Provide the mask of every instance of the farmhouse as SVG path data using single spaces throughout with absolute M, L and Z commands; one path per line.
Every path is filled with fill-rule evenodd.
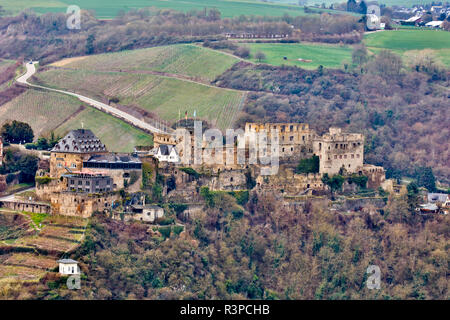
M 78 274 L 80 273 L 77 261 L 70 259 L 61 259 L 57 261 L 59 264 L 59 273 L 63 275 L 69 275 Z

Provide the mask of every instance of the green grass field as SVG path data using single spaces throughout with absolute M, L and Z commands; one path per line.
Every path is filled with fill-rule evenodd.
M 242 45 L 250 47 L 251 57 L 251 61 L 258 62 L 255 58 L 256 52 L 261 52 L 265 54 L 266 58 L 260 62 L 275 65 L 292 65 L 307 69 L 314 69 L 321 65 L 328 68 L 340 68 L 343 61 L 351 61 L 352 47 L 346 46 L 304 43 L 296 44 L 266 43 L 247 43 Z M 310 62 L 299 61 L 300 58 L 306 60 L 313 60 Z M 285 61 L 284 57 L 288 58 Z
M 68 130 L 80 128 L 82 122 L 85 128 L 91 129 L 105 144 L 110 151 L 121 152 L 132 152 L 134 145 L 150 145 L 152 142 L 152 137 L 124 122 L 111 116 L 86 106 L 84 110 L 80 109 L 81 102 L 74 98 L 61 94 L 49 92 L 33 90 L 27 90 L 26 92 L 4 105 L 0 106 L 0 124 L 7 120 L 16 120 L 29 123 L 33 129 L 36 138 L 42 135 L 46 135 L 53 129 L 57 134 L 64 135 Z
M 450 67 L 450 32 L 435 30 L 405 30 L 376 32 L 366 35 L 364 41 L 369 50 L 375 53 L 384 49 L 388 49 L 403 56 L 407 53 L 412 51 L 429 49 L 434 51 L 435 55 L 447 66 Z
M 109 71 L 113 70 L 118 71 L 154 71 L 181 75 L 190 77 L 209 82 L 224 72 L 234 64 L 239 61 L 238 59 L 220 52 L 189 44 L 183 44 L 142 49 L 105 54 L 89 56 L 66 64 L 64 60 L 54 65 L 61 65 L 65 68 L 96 71 Z
M 384 4 L 388 6 L 396 5 L 401 6 L 410 7 L 415 4 L 424 4 L 431 3 L 434 1 L 432 0 L 413 0 L 415 1 L 409 0 L 378 0 L 380 1 L 376 1 L 380 4 Z M 309 5 L 316 5 L 314 4 L 322 5 L 323 2 L 327 5 L 329 5 L 335 3 L 342 3 L 347 1 L 341 0 L 308 0 L 305 2 Z M 294 3 L 298 3 L 298 1 L 292 0 L 269 0 L 270 2 L 287 4 Z
M 206 7 L 219 9 L 224 17 L 234 17 L 242 14 L 247 15 L 258 15 L 281 16 L 286 13 L 293 15 L 305 15 L 303 7 L 297 5 L 293 5 L 270 3 L 254 0 L 125 0 L 110 0 L 106 1 L 102 0 L 44 0 L 40 1 L 30 0 L 2 0 L 1 5 L 10 13 L 17 13 L 26 8 L 30 8 L 39 13 L 54 12 L 65 12 L 69 5 L 78 5 L 81 9 L 88 10 L 93 10 L 98 18 L 113 18 L 122 10 L 127 11 L 144 7 L 155 7 L 165 9 L 174 9 L 180 11 L 187 12 L 193 10 L 202 10 Z

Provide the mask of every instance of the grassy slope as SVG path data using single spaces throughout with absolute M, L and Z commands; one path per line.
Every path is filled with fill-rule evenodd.
M 77 99 L 60 94 L 33 90 L 28 90 L 23 94 L 4 105 L 0 107 L 0 123 L 9 120 L 17 120 L 29 123 L 32 127 L 36 138 L 40 135 L 49 133 L 52 130 L 61 135 L 65 134 L 68 130 L 72 129 L 81 128 L 81 122 L 84 122 L 84 127 L 92 130 L 106 145 L 111 151 L 122 152 L 129 152 L 133 150 L 134 145 L 146 145 L 151 144 L 152 137 L 120 120 L 88 107 L 71 118 L 77 111 L 81 104 Z M 63 124 L 62 124 L 65 120 L 69 120 Z
M 197 79 L 203 82 L 209 82 L 232 66 L 238 59 L 220 52 L 193 45 L 173 45 L 85 57 L 82 59 L 68 60 L 66 65 L 65 60 L 55 63 L 63 69 L 52 69 L 38 74 L 38 78 L 47 85 L 78 92 L 93 98 L 102 99 L 109 97 L 118 97 L 122 105 L 132 105 L 157 114 L 164 120 L 173 121 L 177 120 L 180 112 L 182 117 L 187 110 L 190 118 L 196 109 L 198 118 L 207 120 L 221 129 L 230 128 L 235 114 L 239 108 L 243 93 L 235 91 L 212 87 L 171 77 L 149 74 L 153 71 L 164 72 Z
M 270 43 L 266 44 L 262 43 L 249 43 L 244 45 L 251 49 L 251 61 L 257 61 L 254 57 L 256 52 L 260 51 L 264 53 L 266 57 L 266 59 L 260 62 L 276 65 L 293 65 L 307 69 L 314 69 L 321 65 L 330 68 L 337 68 L 341 67 L 343 61 L 351 61 L 352 47 L 346 46 L 319 44 L 284 44 Z M 299 58 L 313 61 L 311 63 L 298 61 Z M 286 60 L 282 57 L 287 57 L 287 60 Z
M 414 50 L 420 50 L 429 49 L 434 50 L 436 55 L 446 66 L 450 67 L 450 32 L 431 30 L 399 30 L 397 31 L 386 31 L 373 33 L 366 35 L 364 42 L 370 51 L 377 52 L 383 49 L 389 49 L 401 55 Z
M 186 110 L 191 118 L 193 111 L 197 109 L 197 117 L 205 119 L 223 129 L 229 127 L 232 117 L 239 105 L 243 93 L 219 88 L 215 88 L 182 80 L 146 74 L 134 74 L 122 72 L 98 72 L 82 70 L 55 69 L 38 74 L 38 78 L 46 85 L 77 92 L 93 98 L 102 99 L 106 97 L 118 97 L 122 105 L 133 105 L 148 111 L 155 112 L 164 120 L 173 121 L 178 119 L 179 110 L 182 116 Z
M 184 75 L 210 81 L 214 79 L 225 71 L 238 61 L 238 59 L 224 54 L 220 52 L 206 49 L 195 45 L 173 45 L 167 46 L 105 54 L 89 56 L 82 59 L 64 65 L 64 68 L 70 68 L 84 70 L 107 71 L 115 70 L 130 71 L 156 71 Z
M 97 136 L 107 147 L 109 151 L 120 152 L 132 152 L 136 145 L 152 145 L 152 137 L 149 135 L 133 127 L 121 120 L 113 117 L 95 109 L 91 108 L 88 108 L 83 111 L 57 128 L 56 133 L 62 135 L 70 130 L 80 128 L 80 124 L 83 123 L 84 127 L 92 130 Z
M 238 16 L 242 14 L 249 15 L 261 15 L 280 16 L 286 13 L 293 15 L 304 15 L 303 7 L 283 4 L 265 3 L 260 1 L 246 0 L 126 0 L 111 0 L 107 1 L 99 0 L 44 0 L 40 1 L 28 0 L 20 0 L 19 5 L 16 0 L 3 0 L 2 5 L 10 12 L 16 13 L 26 8 L 31 8 L 37 12 L 43 13 L 48 12 L 58 12 L 65 11 L 68 5 L 78 5 L 81 9 L 88 10 L 94 10 L 98 18 L 111 18 L 117 15 L 120 10 L 126 11 L 133 9 L 152 6 L 165 9 L 173 9 L 186 12 L 193 10 L 202 10 L 206 7 L 211 8 L 215 7 L 221 11 L 223 17 L 231 17 Z

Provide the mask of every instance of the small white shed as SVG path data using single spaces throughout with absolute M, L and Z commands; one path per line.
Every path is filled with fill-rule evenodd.
M 80 272 L 78 266 L 78 262 L 74 260 L 70 259 L 61 259 L 57 261 L 59 264 L 59 273 L 65 275 L 79 274 Z

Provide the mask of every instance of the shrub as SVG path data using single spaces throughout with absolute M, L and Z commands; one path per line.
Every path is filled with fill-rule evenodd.
M 231 195 L 234 197 L 239 205 L 244 205 L 248 202 L 249 198 L 249 193 L 246 189 L 245 191 L 231 191 L 230 194 Z
M 186 173 L 191 176 L 192 176 L 196 179 L 198 179 L 200 175 L 197 171 L 192 168 L 188 167 L 182 167 L 184 168 L 180 168 L 180 170 Z
M 158 228 L 158 230 L 165 239 L 168 238 L 170 238 L 171 231 L 171 227 L 169 226 L 167 227 L 162 227 Z
M 8 184 L 12 182 L 16 177 L 16 175 L 12 173 L 9 173 L 6 177 L 6 183 L 8 183 Z
M 170 202 L 169 207 L 173 209 L 177 215 L 181 213 L 187 209 L 188 207 L 188 206 L 184 204 L 171 203 Z
M 48 176 L 45 176 L 41 177 L 36 177 L 35 180 L 37 184 L 42 185 L 48 184 L 48 183 L 53 179 Z
M 357 184 L 360 188 L 366 188 L 367 186 L 368 177 L 363 175 L 359 176 L 361 175 L 351 174 L 353 175 L 349 177 L 348 180 L 349 183 L 353 183 Z
M 319 157 L 317 156 L 313 156 L 313 157 L 301 160 L 296 168 L 295 172 L 300 174 L 317 173 L 319 172 Z
M 173 230 L 172 228 L 174 234 L 177 235 L 179 235 L 182 231 L 183 233 L 184 227 L 185 226 L 177 226 L 179 225 L 175 226 L 174 225 Z
M 147 163 L 143 163 L 142 166 L 142 184 L 144 188 L 149 187 L 152 183 L 153 169 L 151 165 Z

